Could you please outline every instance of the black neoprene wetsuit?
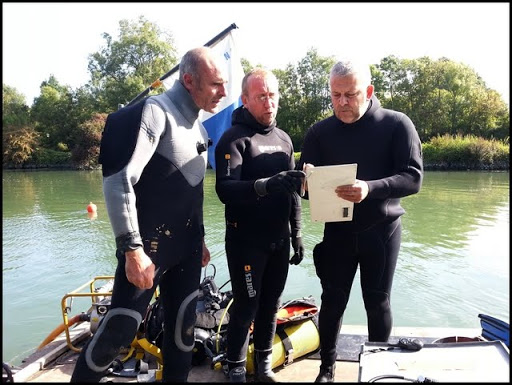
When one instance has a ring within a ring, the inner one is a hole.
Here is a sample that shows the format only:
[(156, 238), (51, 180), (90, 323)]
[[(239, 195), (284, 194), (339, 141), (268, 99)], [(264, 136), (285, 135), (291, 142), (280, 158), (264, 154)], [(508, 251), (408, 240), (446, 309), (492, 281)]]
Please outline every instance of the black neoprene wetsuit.
[(255, 192), (254, 184), (257, 179), (269, 177), (282, 171), (294, 169), (293, 146), (289, 136), (273, 124), (269, 127), (261, 126), (243, 105), (234, 111), (232, 117), (232, 127), (225, 132), (217, 144), (215, 152), (216, 164), (216, 190), (220, 199), (225, 205), (226, 233), (226, 252), (234, 298), (228, 328), (228, 363), (242, 363), (246, 358), (250, 324), (254, 319), (254, 347), (258, 350), (267, 351), (272, 348), (276, 325), (276, 315), (288, 272), (290, 252), (290, 234), (299, 235), (301, 228), (301, 200), (297, 193), (290, 194), (284, 193), (260, 196)]
[(368, 319), (369, 341), (387, 341), (391, 332), (392, 320), (390, 297), (392, 283), (401, 241), (401, 216), (405, 212), (400, 203), (400, 198), (417, 193), (421, 187), (423, 176), (423, 165), (420, 139), (412, 122), (404, 113), (381, 108), (379, 101), (374, 95), (366, 112), (357, 122), (349, 124), (343, 123), (334, 115), (313, 125), (305, 136), (298, 169), (302, 169), (304, 162), (318, 166), (357, 163), (357, 179), (365, 181), (369, 187), (369, 194), (362, 202), (354, 204), (353, 221), (325, 223), (323, 241), (315, 247), (313, 253), (315, 267), (323, 288), (319, 324), (322, 365), (329, 366), (335, 363), (337, 338), (356, 272), (359, 264), (363, 297)]

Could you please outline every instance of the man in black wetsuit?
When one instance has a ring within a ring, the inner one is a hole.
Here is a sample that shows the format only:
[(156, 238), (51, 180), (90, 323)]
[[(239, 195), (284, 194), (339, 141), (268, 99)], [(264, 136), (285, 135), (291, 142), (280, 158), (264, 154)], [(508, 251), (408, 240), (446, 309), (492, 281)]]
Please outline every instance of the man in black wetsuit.
[[(253, 339), (255, 351), (254, 363), (256, 380), (262, 382), (275, 382), (275, 376), (271, 369), (273, 340), (275, 335), (277, 311), (287, 276), (289, 263), (299, 264), (304, 254), (301, 238), (301, 200), (298, 193), (304, 175), (302, 171), (294, 170), (294, 151), (290, 136), (276, 126), (276, 116), (279, 97), (277, 80), (272, 72), (259, 68), (247, 73), (242, 82), (242, 106), (234, 111), (232, 117), (232, 127), (226, 131), (220, 139), (215, 149), (216, 171), (216, 191), (221, 201), (225, 204), (226, 238), (225, 246), (234, 300), (231, 310), (227, 334), (227, 356), (230, 380), (234, 382), (245, 382), (247, 350), (251, 323), (254, 319)], [(290, 261), (290, 238), (295, 253)]]
[(206, 168), (207, 132), (198, 118), (200, 110), (215, 112), (220, 101), (226, 94), (225, 89), (226, 77), (216, 56), (205, 46), (187, 52), (181, 60), (179, 78), (169, 90), (110, 114), (105, 125), (100, 152), (103, 176), (103, 189), (108, 213), (116, 240), (116, 256), (118, 260), (110, 308), (93, 337), (82, 350), (71, 378), (71, 382), (98, 382), (105, 374), (122, 347), (129, 347), (145, 315), (156, 288), (159, 284), (165, 324), (162, 349), (164, 382), (186, 382), (191, 365), (194, 336), (195, 314), (201, 267), (207, 265), (210, 259), (210, 254), (204, 243), (203, 206), (203, 184)]
[(368, 321), (369, 341), (386, 342), (390, 336), (392, 325), (390, 298), (392, 283), (401, 241), (401, 215), (405, 213), (400, 204), (400, 198), (417, 193), (420, 189), (423, 177), (423, 165), (421, 145), (415, 126), (405, 114), (382, 108), (374, 93), (369, 66), (350, 61), (340, 61), (333, 66), (330, 72), (330, 89), (334, 115), (315, 124), (309, 129), (305, 137), (298, 167), (309, 173), (314, 166), (321, 166), (357, 163), (357, 179), (353, 185), (338, 186), (334, 192), (340, 198), (355, 203), (352, 221), (325, 223), (323, 241), (316, 245), (313, 251), (315, 267), (322, 286), (321, 306), (319, 316), (319, 322), (321, 367), (315, 382), (334, 382), (337, 339), (355, 275), (359, 265), (362, 292)]

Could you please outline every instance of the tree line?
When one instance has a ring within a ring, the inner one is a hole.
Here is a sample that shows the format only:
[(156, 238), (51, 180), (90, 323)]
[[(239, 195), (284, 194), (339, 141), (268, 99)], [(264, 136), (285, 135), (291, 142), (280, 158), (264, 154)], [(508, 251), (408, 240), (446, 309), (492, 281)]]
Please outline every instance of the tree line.
[[(23, 95), (13, 87), (3, 83), (3, 166), (28, 164), (70, 164), (78, 168), (96, 167), (101, 136), (106, 116), (131, 100), (178, 63), (177, 52), (172, 35), (140, 16), (136, 21), (120, 20), (119, 25), (119, 37), (115, 39), (107, 33), (102, 34), (106, 44), (88, 56), (89, 82), (76, 89), (62, 85), (53, 74), (40, 84), (40, 94), (29, 107)], [(428, 57), (413, 59), (403, 59), (390, 55), (371, 65), (372, 81), (382, 106), (404, 112), (413, 120), (423, 143), (445, 136), (461, 137), (466, 135), (509, 144), (509, 108), (497, 91), (488, 88), (482, 78), (469, 66), (444, 58), (433, 60)], [(332, 114), (329, 86), (329, 70), (335, 62), (334, 56), (321, 57), (315, 48), (310, 48), (304, 57), (295, 64), (291, 63), (284, 69), (272, 69), (279, 81), (280, 95), (278, 126), (290, 134), (296, 150), (300, 150), (306, 130), (314, 123)], [(242, 65), (245, 72), (256, 66), (242, 57)], [(162, 92), (162, 87), (153, 90), (150, 95)]]

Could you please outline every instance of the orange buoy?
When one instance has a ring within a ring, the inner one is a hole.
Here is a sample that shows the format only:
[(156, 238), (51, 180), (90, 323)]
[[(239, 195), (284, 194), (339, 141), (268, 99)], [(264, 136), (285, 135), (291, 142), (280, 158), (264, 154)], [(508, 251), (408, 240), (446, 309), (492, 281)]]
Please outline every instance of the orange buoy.
[(91, 201), (87, 207), (87, 212), (90, 213), (96, 213), (97, 211), (97, 206), (93, 203)]

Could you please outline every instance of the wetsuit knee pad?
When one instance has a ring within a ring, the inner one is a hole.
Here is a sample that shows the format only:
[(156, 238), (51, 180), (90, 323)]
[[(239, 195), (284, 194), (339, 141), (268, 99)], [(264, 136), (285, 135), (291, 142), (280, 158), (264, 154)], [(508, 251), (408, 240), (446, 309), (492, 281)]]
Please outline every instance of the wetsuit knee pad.
[(179, 308), (176, 317), (176, 324), (174, 332), (175, 342), (176, 346), (183, 352), (188, 352), (192, 351), (195, 345), (194, 334), (194, 328), (196, 320), (196, 303), (199, 290), (195, 290), (184, 299)]
[(116, 308), (107, 312), (97, 331), (86, 348), (85, 359), (88, 367), (95, 372), (101, 372), (107, 369), (113, 360), (119, 353), (120, 347), (128, 347), (133, 340), (142, 320), (141, 314), (131, 309), (121, 308)]
[(374, 313), (381, 314), (389, 310), (390, 308), (389, 296), (386, 292), (371, 290), (372, 291), (367, 291), (363, 293), (363, 297), (366, 310), (368, 314), (376, 314)]

